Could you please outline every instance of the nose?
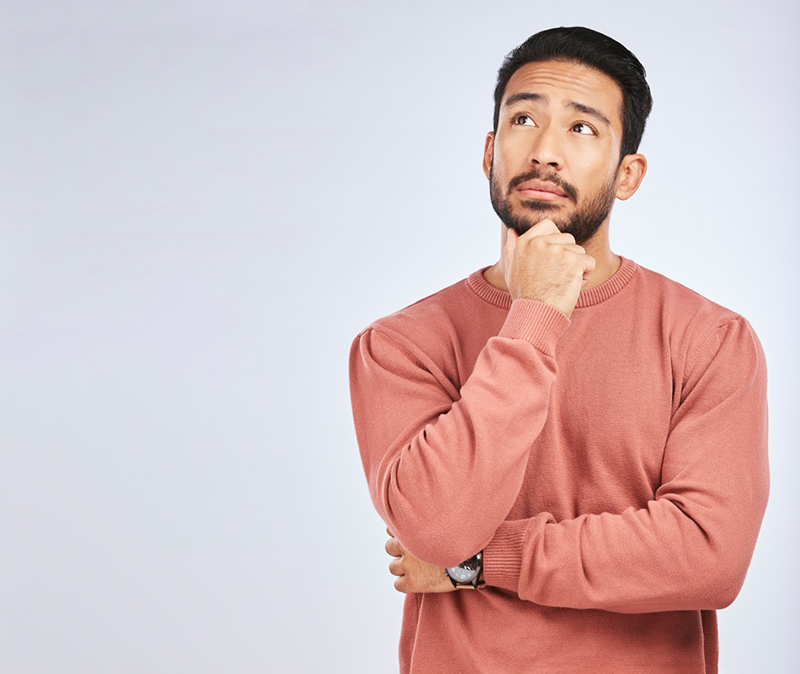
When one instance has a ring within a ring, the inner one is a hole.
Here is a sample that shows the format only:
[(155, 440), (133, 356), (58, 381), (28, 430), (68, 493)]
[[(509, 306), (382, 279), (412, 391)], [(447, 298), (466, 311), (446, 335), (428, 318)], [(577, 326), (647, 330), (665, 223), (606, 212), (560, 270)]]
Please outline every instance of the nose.
[(550, 124), (539, 129), (533, 136), (530, 150), (529, 159), (530, 164), (536, 166), (543, 166), (551, 167), (559, 171), (563, 166), (563, 156), (556, 130)]

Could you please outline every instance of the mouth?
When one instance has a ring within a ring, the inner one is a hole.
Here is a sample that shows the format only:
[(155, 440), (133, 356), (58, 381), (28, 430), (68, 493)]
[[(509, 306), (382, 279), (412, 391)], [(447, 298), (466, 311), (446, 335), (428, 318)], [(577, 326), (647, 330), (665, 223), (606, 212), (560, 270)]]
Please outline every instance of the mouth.
[(558, 185), (552, 182), (536, 179), (523, 182), (516, 189), (527, 199), (542, 201), (554, 201), (568, 197), (567, 192)]

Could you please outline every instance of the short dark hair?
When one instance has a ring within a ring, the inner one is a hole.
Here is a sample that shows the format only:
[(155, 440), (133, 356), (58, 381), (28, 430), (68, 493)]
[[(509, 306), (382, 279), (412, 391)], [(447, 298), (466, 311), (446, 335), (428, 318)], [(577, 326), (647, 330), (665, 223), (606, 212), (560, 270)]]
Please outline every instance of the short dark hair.
[(623, 129), (620, 158), (637, 152), (652, 105), (652, 96), (645, 78), (646, 71), (636, 56), (620, 43), (601, 33), (584, 27), (560, 27), (543, 31), (533, 35), (507, 55), (498, 73), (494, 96), (494, 132), (498, 127), (501, 102), (508, 82), (514, 73), (525, 64), (552, 60), (579, 63), (593, 68), (607, 75), (617, 83), (622, 93), (622, 123)]

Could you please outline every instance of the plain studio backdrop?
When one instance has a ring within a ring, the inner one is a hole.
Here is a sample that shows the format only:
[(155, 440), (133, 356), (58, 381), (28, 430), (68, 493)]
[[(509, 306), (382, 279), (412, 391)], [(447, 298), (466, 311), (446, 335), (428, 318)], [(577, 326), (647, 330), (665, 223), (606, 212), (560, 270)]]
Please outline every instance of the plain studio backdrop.
[(366, 325), (497, 260), (500, 231), (480, 166), (484, 137), (491, 125), (493, 79), (504, 55), (532, 33), (557, 25), (587, 25), (619, 39), (645, 63), (656, 103), (642, 145), (650, 170), (636, 197), (615, 207), (611, 229), (612, 249), (746, 316), (763, 341), (770, 369), (772, 496), (747, 580), (737, 602), (719, 613), (722, 674), (795, 673), (800, 659), (799, 506), (797, 306), (800, 59), (797, 44), (800, 10), (796, 2), (549, 3), (494, 2), (257, 2), (253, 0), (3, 1), (0, 31), (0, 214), (0, 343), (2, 347), (0, 439), (0, 674), (394, 672), (402, 601), (387, 570), (384, 527), (370, 504), (352, 427), (346, 359), (352, 338)]

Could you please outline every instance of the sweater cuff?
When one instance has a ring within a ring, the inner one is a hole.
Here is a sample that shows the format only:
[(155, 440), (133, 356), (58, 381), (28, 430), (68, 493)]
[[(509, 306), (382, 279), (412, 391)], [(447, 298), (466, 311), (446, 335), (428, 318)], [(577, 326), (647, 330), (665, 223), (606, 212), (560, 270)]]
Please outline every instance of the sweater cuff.
[(556, 344), (559, 338), (570, 324), (570, 320), (561, 311), (550, 305), (536, 300), (518, 299), (513, 301), (506, 319), (498, 336), (515, 339), (524, 339), (532, 343), (538, 349), (547, 355), (554, 356)]
[(484, 579), (487, 585), (504, 588), (518, 593), (518, 588), (522, 562), (524, 540), (530, 520), (511, 520), (503, 522), (496, 531), (492, 540), (484, 549)]

